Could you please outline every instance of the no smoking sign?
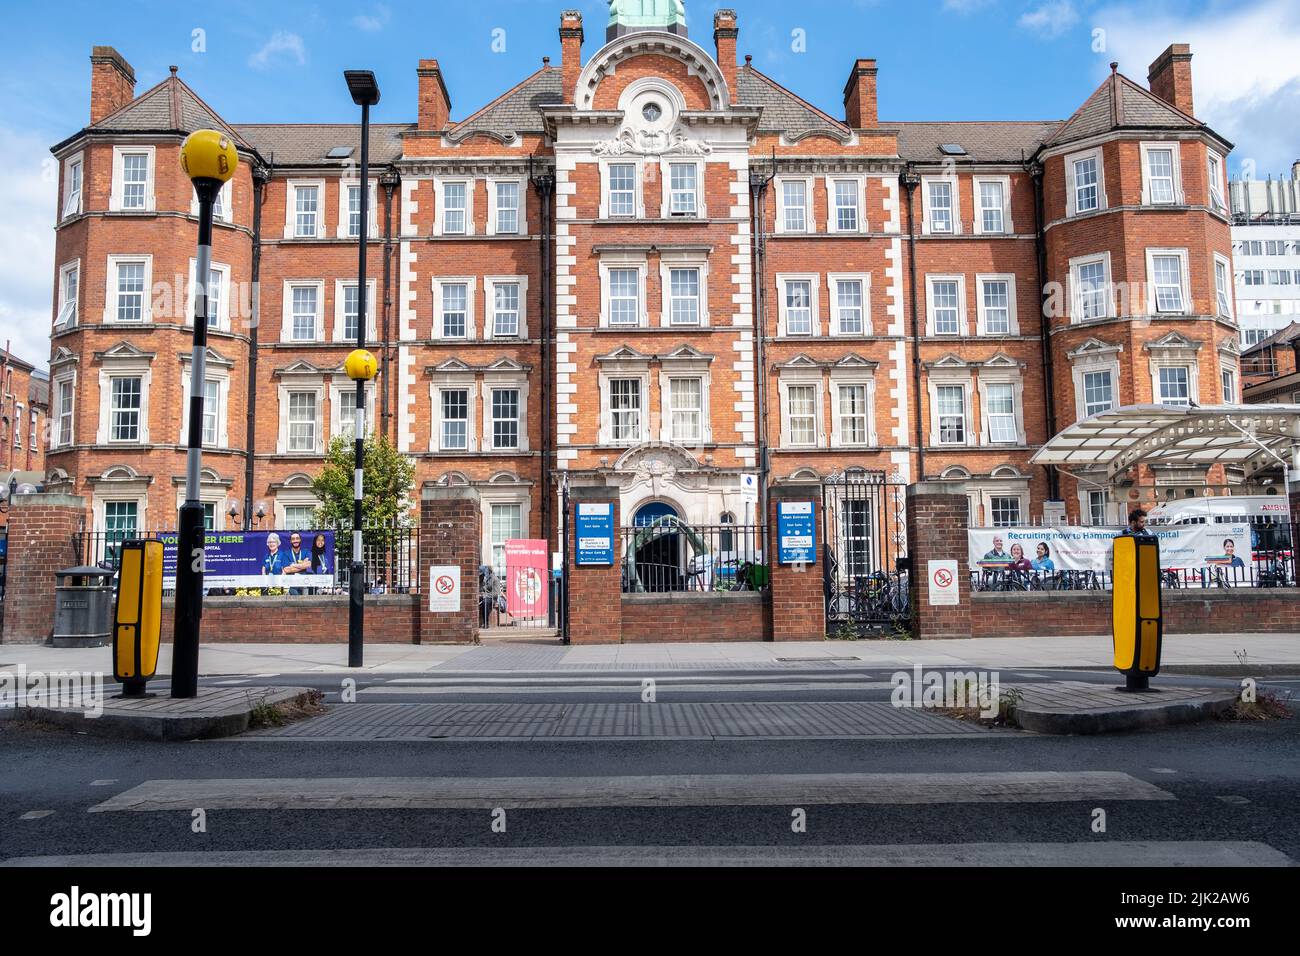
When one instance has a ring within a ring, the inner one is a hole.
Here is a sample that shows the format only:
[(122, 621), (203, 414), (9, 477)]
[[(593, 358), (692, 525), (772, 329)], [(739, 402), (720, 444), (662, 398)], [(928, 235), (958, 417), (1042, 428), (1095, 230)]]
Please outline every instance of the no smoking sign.
[(461, 575), (459, 566), (432, 566), (429, 575), (429, 611), (434, 612), (459, 612), (461, 608)]
[(928, 596), (928, 604), (934, 606), (954, 606), (960, 604), (960, 598), (957, 578), (958, 570), (956, 560), (930, 560), (928, 564), (928, 572), (931, 584)]

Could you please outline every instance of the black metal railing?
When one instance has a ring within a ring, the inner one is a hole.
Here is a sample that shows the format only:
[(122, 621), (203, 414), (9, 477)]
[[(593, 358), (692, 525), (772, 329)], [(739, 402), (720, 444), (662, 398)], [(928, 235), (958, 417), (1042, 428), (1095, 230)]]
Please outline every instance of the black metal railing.
[(646, 525), (621, 528), (619, 534), (623, 593), (766, 591), (770, 582), (770, 570), (764, 559), (765, 527), (760, 525), (692, 525), (668, 516)]
[[(1165, 590), (1179, 589), (1277, 588), (1297, 586), (1295, 557), (1291, 552), (1268, 553), (1256, 552), (1252, 559), (1233, 566), (1219, 565), (1196, 568), (1166, 568), (1161, 571), (1161, 585)], [(1109, 572), (1090, 570), (1028, 571), (1005, 569), (985, 569), (970, 571), (971, 591), (1002, 592), (1105, 591), (1111, 588)]]
[(533, 569), (545, 577), (547, 592), (547, 606), (545, 615), (517, 617), (509, 613), (509, 601), (506, 593), (509, 577), (506, 569), (489, 569), (485, 566), (480, 566), (479, 581), (479, 624), (481, 628), (499, 628), (508, 627), (534, 632), (553, 630), (562, 633), (564, 622), (564, 582), (561, 576), (542, 568)]
[[(363, 552), (368, 594), (421, 594), (418, 554), (419, 550), (419, 528), (389, 523), (372, 523), (363, 529)], [(130, 532), (90, 531), (73, 534), (70, 558), (72, 564), (95, 565), (116, 571), (120, 559), (121, 545), (125, 540), (158, 539), (174, 544), (177, 533), (168, 529)], [(334, 578), (331, 587), (289, 588), (291, 594), (349, 594), (351, 555), (351, 526), (335, 528), (335, 553), (330, 572)], [(205, 589), (211, 595), (246, 593), (257, 595), (279, 593), (285, 588), (210, 588)], [(279, 530), (280, 538), (287, 539), (288, 532)], [(304, 530), (304, 539), (313, 532)]]

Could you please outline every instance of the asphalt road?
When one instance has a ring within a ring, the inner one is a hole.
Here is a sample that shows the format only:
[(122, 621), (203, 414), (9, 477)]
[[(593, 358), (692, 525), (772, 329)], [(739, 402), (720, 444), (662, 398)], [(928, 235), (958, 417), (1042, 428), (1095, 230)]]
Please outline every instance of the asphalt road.
[[(460, 847), (476, 862), (545, 861), (586, 849), (605, 862), (668, 861), (690, 847), (690, 861), (788, 862), (816, 847), (820, 862), (925, 861), (927, 846), (949, 860), (963, 847), (973, 862), (1044, 862), (1104, 865), (1158, 861), (1276, 863), (1300, 857), (1300, 720), (1248, 723), (1215, 722), (1159, 732), (1064, 738), (1001, 730), (945, 736), (806, 739), (333, 740), (271, 735), (169, 745), (105, 740), (0, 720), (0, 860), (74, 857), (73, 862), (124, 861), (110, 854), (142, 852), (133, 862), (229, 862), (374, 862), (374, 857), (445, 862)], [(340, 675), (282, 675), (248, 682), (310, 685), (324, 689), (334, 709), (441, 703), (640, 703), (641, 673), (386, 674), (361, 678), (356, 703), (342, 704)], [(742, 708), (749, 702), (886, 701), (890, 694), (887, 672), (812, 667), (795, 673), (677, 673), (656, 680), (657, 702), (708, 702)], [(159, 781), (188, 781), (198, 789), (192, 807), (159, 803)], [(1003, 673), (1003, 683), (1067, 677), (1115, 683), (1113, 674)], [(1168, 684), (1235, 684), (1235, 680), (1169, 676)], [(476, 799), (460, 803), (445, 792), (450, 785), (472, 787)], [(392, 779), (425, 788), (413, 802)], [(553, 797), (540, 803), (522, 798), (525, 789)], [(1268, 683), (1294, 691), (1300, 683), (1281, 677)], [(792, 828), (796, 808), (806, 813), (806, 829)], [(139, 797), (133, 810), (112, 807), (124, 797)], [(1105, 810), (1105, 832), (1096, 832), (1097, 809)], [(194, 833), (199, 808), (206, 828)]]

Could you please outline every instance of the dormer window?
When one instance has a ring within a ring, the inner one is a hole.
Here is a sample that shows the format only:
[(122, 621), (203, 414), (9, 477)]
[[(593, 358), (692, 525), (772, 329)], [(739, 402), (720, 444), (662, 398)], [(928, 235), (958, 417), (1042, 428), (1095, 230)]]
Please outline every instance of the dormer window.
[(642, 115), (647, 122), (654, 123), (658, 121), (662, 115), (662, 108), (656, 103), (652, 102), (646, 104), (642, 111)]

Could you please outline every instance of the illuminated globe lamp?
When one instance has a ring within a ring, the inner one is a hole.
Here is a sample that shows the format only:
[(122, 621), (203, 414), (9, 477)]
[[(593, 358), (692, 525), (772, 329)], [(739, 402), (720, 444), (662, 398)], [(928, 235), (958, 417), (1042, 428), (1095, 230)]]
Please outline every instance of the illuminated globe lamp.
[(377, 376), (377, 361), (373, 353), (365, 349), (355, 349), (348, 355), (343, 368), (351, 381), (367, 382), (371, 381)]
[[(205, 548), (204, 512), (200, 497), (203, 420), (203, 389), (191, 386), (188, 398), (188, 439), (184, 502), (178, 514), (178, 550), (171, 697), (192, 698), (198, 695), (198, 664), (203, 596), (203, 559)], [(193, 184), (198, 199), (199, 221), (194, 287), (194, 310), (190, 383), (206, 382), (206, 367), (209, 290), (207, 286), (211, 270), (213, 206), (221, 188), (234, 176), (239, 162), (236, 148), (228, 134), (205, 128), (191, 133), (180, 149), (180, 166)]]

